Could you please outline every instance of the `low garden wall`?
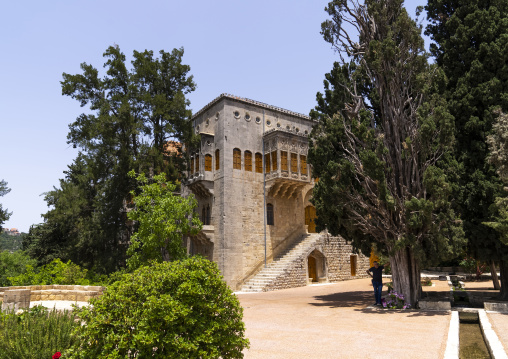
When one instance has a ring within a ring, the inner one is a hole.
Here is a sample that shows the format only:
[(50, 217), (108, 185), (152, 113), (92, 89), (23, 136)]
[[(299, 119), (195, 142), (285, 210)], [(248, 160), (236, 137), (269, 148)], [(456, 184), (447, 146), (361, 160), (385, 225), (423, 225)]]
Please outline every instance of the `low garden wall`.
[(22, 286), (0, 287), (0, 301), (3, 302), (5, 292), (12, 290), (30, 290), (30, 301), (52, 301), (56, 300), (63, 301), (73, 301), (86, 302), (95, 297), (102, 295), (106, 288), (101, 286), (64, 285), (34, 285), (32, 286)]

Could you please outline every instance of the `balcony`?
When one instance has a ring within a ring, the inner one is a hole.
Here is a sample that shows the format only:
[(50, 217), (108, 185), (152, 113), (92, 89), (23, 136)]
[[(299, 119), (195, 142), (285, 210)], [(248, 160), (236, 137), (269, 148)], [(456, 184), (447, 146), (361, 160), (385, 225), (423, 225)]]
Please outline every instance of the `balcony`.
[(295, 198), (305, 187), (312, 186), (312, 181), (310, 169), (307, 163), (308, 142), (307, 135), (288, 130), (278, 129), (273, 129), (264, 134), (265, 161), (266, 167), (270, 170), (265, 170), (266, 176), (266, 188), (269, 196), (285, 198)]

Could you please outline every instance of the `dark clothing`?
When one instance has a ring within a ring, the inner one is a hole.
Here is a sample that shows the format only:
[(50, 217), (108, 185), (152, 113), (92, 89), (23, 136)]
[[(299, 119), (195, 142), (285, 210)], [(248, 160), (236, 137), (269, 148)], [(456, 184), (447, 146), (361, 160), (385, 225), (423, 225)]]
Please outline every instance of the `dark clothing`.
[(376, 304), (382, 304), (381, 299), (382, 289), (383, 285), (382, 282), (380, 282), (372, 280), (373, 288), (374, 288)]
[(382, 272), (384, 268), (384, 266), (380, 265), (377, 267), (379, 268), (371, 267), (368, 271), (372, 272), (373, 276), (373, 281), (379, 282), (382, 283)]

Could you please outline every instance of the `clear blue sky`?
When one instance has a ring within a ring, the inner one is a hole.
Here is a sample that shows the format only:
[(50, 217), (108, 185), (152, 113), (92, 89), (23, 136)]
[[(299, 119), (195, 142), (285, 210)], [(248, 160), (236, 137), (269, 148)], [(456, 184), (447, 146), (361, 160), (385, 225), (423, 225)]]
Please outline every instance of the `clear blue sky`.
[[(42, 222), (41, 214), (49, 211), (42, 194), (59, 185), (59, 180), (77, 153), (66, 141), (68, 126), (83, 111), (78, 102), (62, 95), (60, 84), (63, 72), (75, 74), (80, 72), (79, 63), (86, 62), (102, 69), (103, 62), (102, 54), (109, 45), (117, 44), (128, 57), (135, 50), (169, 51), (183, 46), (185, 50), (183, 62), (189, 65), (198, 89), (189, 96), (194, 113), (220, 94), (225, 92), (306, 114), (315, 106), (315, 94), (323, 89), (324, 74), (330, 70), (337, 56), (320, 35), (320, 24), (328, 17), (324, 10), (328, 0), (258, 0), (237, 1), (227, 0), (205, 1), (147, 0), (143, 1), (123, 0), (92, 0), (84, 1), (60, 0), (30, 1), (2, 1), (0, 9), (0, 178), (7, 181), (12, 191), (0, 199), (4, 209), (8, 208), (14, 214), (3, 226), (28, 232), (30, 225)], [(409, 14), (414, 16), (416, 6), (425, 4), (425, 0), (405, 1)]]

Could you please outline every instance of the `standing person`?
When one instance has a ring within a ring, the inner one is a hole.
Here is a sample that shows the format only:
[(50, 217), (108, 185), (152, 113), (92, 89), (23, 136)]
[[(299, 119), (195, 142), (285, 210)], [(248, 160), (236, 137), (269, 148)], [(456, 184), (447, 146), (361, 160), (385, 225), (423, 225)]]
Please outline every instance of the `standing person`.
[[(378, 261), (374, 261), (374, 267), (372, 267), (367, 270), (367, 274), (371, 277), (372, 277), (372, 283), (374, 290), (375, 298), (376, 302), (375, 305), (381, 305), (381, 296), (383, 284), (382, 281), (382, 272), (384, 268), (384, 265), (379, 265)], [(390, 263), (386, 263), (387, 266)]]

